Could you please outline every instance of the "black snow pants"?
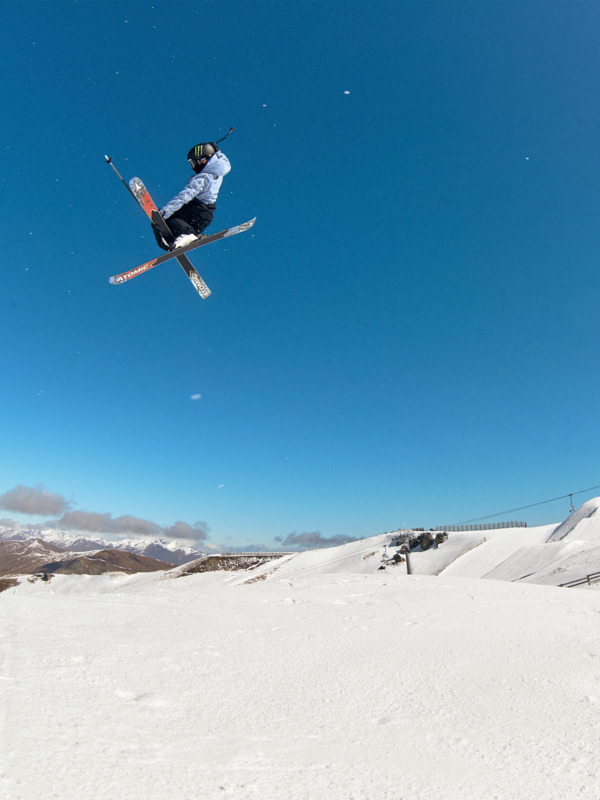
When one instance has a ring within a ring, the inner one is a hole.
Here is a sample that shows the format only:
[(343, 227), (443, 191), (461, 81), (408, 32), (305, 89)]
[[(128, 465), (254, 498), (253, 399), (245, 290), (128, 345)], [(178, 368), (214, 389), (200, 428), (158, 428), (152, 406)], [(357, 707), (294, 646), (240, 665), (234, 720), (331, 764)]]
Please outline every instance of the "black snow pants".
[[(184, 205), (166, 220), (165, 220), (173, 235), (173, 240), (179, 236), (186, 234), (199, 235), (209, 226), (213, 219), (216, 204), (208, 204), (194, 199)], [(153, 227), (153, 229), (157, 242), (162, 249), (169, 250), (157, 229)], [(168, 246), (173, 242), (167, 242)]]

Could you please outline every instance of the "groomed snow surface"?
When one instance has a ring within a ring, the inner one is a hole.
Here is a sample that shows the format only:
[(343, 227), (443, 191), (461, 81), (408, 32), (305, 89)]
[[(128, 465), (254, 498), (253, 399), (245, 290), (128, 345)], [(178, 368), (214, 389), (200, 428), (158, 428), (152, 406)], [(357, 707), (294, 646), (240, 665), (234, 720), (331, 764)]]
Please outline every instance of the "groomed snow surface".
[(452, 534), (444, 545), (412, 556), (413, 575), (407, 575), (404, 564), (379, 570), (390, 536), (383, 535), (331, 549), (291, 555), (250, 572), (180, 575), (185, 569), (131, 576), (57, 576), (48, 583), (28, 582), (0, 594), (3, 771), (0, 796), (16, 800), (42, 797), (64, 800), (184, 800), (222, 798), (273, 800), (496, 800), (600, 798), (600, 593), (595, 586), (567, 590), (556, 584), (600, 570), (600, 498), (585, 504), (561, 526)]

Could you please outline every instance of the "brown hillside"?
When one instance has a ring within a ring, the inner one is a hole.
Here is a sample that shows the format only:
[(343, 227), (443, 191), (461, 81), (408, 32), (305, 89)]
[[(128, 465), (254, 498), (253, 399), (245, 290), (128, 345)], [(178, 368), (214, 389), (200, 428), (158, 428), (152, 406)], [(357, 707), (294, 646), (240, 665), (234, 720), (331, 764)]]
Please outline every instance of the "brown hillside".
[(37, 538), (24, 541), (0, 541), (0, 575), (28, 574), (35, 571), (52, 559), (56, 559), (57, 555), (66, 553), (64, 549)]
[(266, 552), (264, 553), (233, 553), (213, 555), (205, 555), (198, 559), (189, 563), (179, 570), (180, 576), (210, 571), (235, 571), (250, 570), (270, 561), (278, 559), (288, 553), (276, 553)]
[(72, 574), (82, 574), (95, 575), (110, 572), (122, 572), (130, 574), (141, 572), (150, 572), (171, 569), (172, 565), (144, 556), (138, 555), (124, 551), (109, 549), (64, 560), (57, 560), (45, 563), (32, 571), (45, 573)]

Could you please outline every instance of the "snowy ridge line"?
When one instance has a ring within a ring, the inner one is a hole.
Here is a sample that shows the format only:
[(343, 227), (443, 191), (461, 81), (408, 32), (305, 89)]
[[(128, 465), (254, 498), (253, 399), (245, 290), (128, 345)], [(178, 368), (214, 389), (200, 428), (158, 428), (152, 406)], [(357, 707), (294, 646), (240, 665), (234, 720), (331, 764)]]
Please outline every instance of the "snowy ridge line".
[[(393, 537), (394, 534), (387, 533), (383, 534), (377, 534), (364, 540), (365, 542), (369, 542), (368, 546), (359, 550), (352, 550), (351, 552), (327, 561), (327, 566), (338, 564), (348, 560), (355, 559), (375, 550), (381, 549), (384, 554), (388, 544), (393, 548), (396, 546), (390, 544), (392, 538), (388, 538), (384, 543), (377, 545), (373, 543), (374, 538), (387, 537)], [(293, 572), (293, 576), (300, 575), (321, 569), (323, 564), (319, 561), (318, 563), (302, 567)], [(329, 549), (337, 549), (335, 548), (323, 548), (323, 550), (315, 551), (303, 551), (306, 552), (322, 552)], [(453, 561), (461, 557), (466, 551), (461, 551)], [(470, 550), (482, 543), (481, 541), (468, 548)], [(297, 553), (296, 556), (300, 556), (304, 553)], [(354, 542), (348, 542), (349, 546)], [(484, 536), (482, 541), (486, 541)], [(345, 547), (345, 544), (340, 547)], [(447, 564), (442, 569), (446, 568)]]
[(594, 498), (584, 503), (575, 511), (562, 523), (556, 527), (550, 536), (548, 537), (547, 542), (555, 542), (564, 539), (576, 529), (578, 525), (586, 520), (590, 519), (597, 513), (599, 506), (599, 498)]
[[(371, 545), (365, 549), (332, 559), (327, 562), (328, 565), (335, 564), (348, 560), (367, 553), (367, 552), (371, 551), (373, 546)], [(317, 564), (305, 567), (298, 570), (293, 574), (296, 575), (316, 570), (321, 568), (322, 564)]]
[(281, 569), (284, 565), (289, 563), (299, 553), (289, 553), (284, 556), (271, 560), (258, 566), (251, 570), (252, 574), (251, 578), (244, 578), (239, 585), (247, 585), (263, 581), (272, 576)]
[[(193, 575), (199, 573), (226, 571), (231, 572), (251, 572), (296, 555), (288, 552), (264, 551), (262, 552), (253, 552), (204, 554), (198, 558), (176, 566), (164, 572), (160, 579), (168, 580)], [(203, 566), (208, 567), (203, 570)]]
[(446, 564), (439, 570), (433, 573), (436, 576), (438, 576), (446, 569), (467, 553), (470, 552), (481, 545), (488, 540), (484, 537), (479, 541), (474, 543), (466, 549), (460, 552), (450, 561)]
[[(327, 565), (337, 564), (350, 559), (354, 559), (373, 550), (374, 545), (372, 544), (367, 547), (358, 551), (353, 551), (350, 553), (327, 561)], [(305, 573), (317, 570), (322, 568), (322, 563), (319, 563), (300, 568), (293, 573), (294, 577)], [(324, 549), (318, 552), (322, 552), (328, 549), (335, 549), (333, 548), (322, 548)], [(370, 540), (382, 534), (378, 534), (373, 537), (369, 537)], [(296, 556), (302, 555), (302, 553), (295, 553)], [(316, 552), (314, 551), (303, 551), (306, 552)]]

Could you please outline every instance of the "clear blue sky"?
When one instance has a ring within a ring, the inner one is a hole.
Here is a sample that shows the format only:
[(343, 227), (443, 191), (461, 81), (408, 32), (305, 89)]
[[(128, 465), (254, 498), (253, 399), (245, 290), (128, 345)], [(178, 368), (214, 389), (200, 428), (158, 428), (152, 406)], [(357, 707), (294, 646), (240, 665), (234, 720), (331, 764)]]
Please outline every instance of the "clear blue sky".
[[(178, 521), (207, 524), (212, 545), (274, 545), (291, 534), (313, 533), (315, 540), (366, 536), (403, 526), (426, 526), (461, 521), (599, 485), (600, 133), (600, 5), (596, 2), (157, 2), (13, 2), (0, 5), (2, 56), (8, 75), (2, 90), (2, 182), (4, 209), (0, 370), (0, 496), (21, 485), (59, 495), (70, 509), (111, 520), (132, 516), (168, 529)], [(237, 129), (222, 146), (231, 161), (211, 231), (258, 216), (254, 231), (199, 250), (191, 259), (213, 291), (202, 301), (173, 261), (118, 287), (107, 278), (144, 262), (158, 252), (145, 217), (103, 160), (108, 153), (125, 177), (140, 176), (160, 206), (181, 189), (190, 174), (185, 156), (191, 145), (223, 136), (232, 124)], [(516, 514), (533, 525), (561, 520), (569, 513), (567, 500)], [(28, 507), (5, 502), (0, 517), (39, 525), (52, 515), (27, 515)]]

